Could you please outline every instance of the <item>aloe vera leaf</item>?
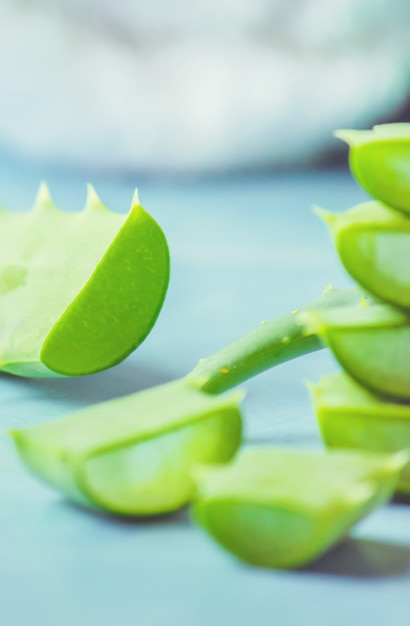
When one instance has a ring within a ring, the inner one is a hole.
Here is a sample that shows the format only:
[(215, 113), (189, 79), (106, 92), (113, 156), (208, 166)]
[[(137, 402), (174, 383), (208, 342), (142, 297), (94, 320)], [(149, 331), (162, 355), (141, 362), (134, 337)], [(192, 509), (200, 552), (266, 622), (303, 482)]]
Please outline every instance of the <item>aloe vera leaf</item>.
[(268, 321), (263, 321), (260, 325), (212, 356), (200, 360), (196, 367), (188, 374), (187, 378), (190, 383), (209, 393), (220, 393), (234, 387), (244, 381), (276, 365), (297, 357), (323, 348), (323, 344), (315, 333), (307, 329), (304, 319), (303, 312), (311, 310), (324, 310), (336, 307), (358, 304), (363, 300), (363, 293), (355, 288), (340, 290), (329, 287), (317, 299), (302, 307)]
[[(238, 374), (227, 376), (217, 368), (218, 354), (215, 359), (208, 362), (208, 385), (204, 385), (204, 374), (207, 370), (202, 362), (199, 379), (196, 370), (182, 380), (95, 406), (58, 421), (12, 432), (21, 459), (32, 472), (78, 502), (117, 513), (142, 515), (167, 512), (185, 504), (192, 496), (191, 472), (194, 465), (201, 462), (221, 462), (229, 459), (239, 446), (241, 426), (238, 405), (241, 395), (216, 398), (208, 393), (211, 382), (213, 394), (238, 384)], [(237, 359), (243, 349), (240, 380), (250, 377), (276, 363), (321, 347), (317, 338), (312, 336), (305, 342), (297, 312), (276, 319), (269, 322), (262, 338), (259, 327), (255, 331), (260, 340), (252, 346), (253, 331), (228, 349), (228, 354)], [(358, 302), (362, 296), (357, 289), (341, 290), (328, 289), (320, 298), (312, 303), (313, 308), (337, 306), (344, 302)], [(263, 336), (266, 344), (265, 350), (275, 351), (272, 359), (266, 358), (262, 344)], [(283, 345), (282, 338), (293, 332), (286, 344), (286, 351), (277, 356)], [(289, 346), (293, 340), (297, 348)]]
[(382, 300), (403, 308), (410, 308), (410, 220), (404, 215), (376, 201), (361, 204), (341, 214), (334, 214), (316, 208), (316, 213), (323, 218), (328, 226), (339, 256), (346, 270), (363, 288)]
[(243, 394), (239, 392), (217, 399), (189, 386), (183, 381), (177, 381), (163, 386), (97, 405), (60, 420), (12, 432), (20, 456), (32, 472), (80, 504), (124, 515), (150, 515), (172, 511), (187, 503), (193, 495), (192, 469), (197, 463), (224, 462), (230, 459), (240, 444), (241, 436), (241, 417), (238, 405)]
[(0, 320), (0, 369), (22, 376), (82, 375), (105, 369), (122, 360), (144, 340), (155, 322), (164, 300), (169, 278), (169, 254), (165, 237), (157, 223), (144, 211), (135, 195), (129, 215), (116, 214), (105, 208), (90, 185), (85, 210), (80, 213), (66, 213), (58, 210), (53, 203), (46, 187), (42, 184), (33, 211), (23, 214), (14, 214), (3, 211), (0, 215), (0, 289), (1, 295)]
[[(345, 373), (323, 376), (317, 385), (309, 384), (315, 410), (324, 442), (330, 448), (345, 448), (362, 449), (371, 451), (391, 453), (405, 449), (410, 451), (410, 405), (383, 398), (373, 393), (359, 385)], [(410, 493), (410, 463), (408, 463), (402, 473), (396, 490)]]
[(343, 130), (337, 131), (335, 135), (349, 144), (349, 162), (352, 173), (360, 185), (373, 197), (386, 203), (399, 210), (410, 213), (410, 124), (389, 124), (374, 127), (372, 131), (361, 131)]
[(299, 452), (272, 448), (255, 448), (242, 451), (231, 464), (218, 468), (206, 468), (197, 473), (197, 493), (193, 509), (194, 519), (222, 546), (235, 556), (249, 564), (274, 568), (291, 568), (303, 566), (318, 557), (347, 534), (350, 528), (374, 508), (389, 499), (394, 490), (400, 473), (408, 458), (407, 454), (387, 455), (348, 451), (324, 453)]
[(304, 313), (306, 326), (318, 334), (329, 348), (344, 370), (353, 378), (368, 389), (387, 396), (404, 400), (410, 400), (410, 318), (402, 312), (387, 305), (373, 305), (375, 306), (347, 307), (325, 311)]

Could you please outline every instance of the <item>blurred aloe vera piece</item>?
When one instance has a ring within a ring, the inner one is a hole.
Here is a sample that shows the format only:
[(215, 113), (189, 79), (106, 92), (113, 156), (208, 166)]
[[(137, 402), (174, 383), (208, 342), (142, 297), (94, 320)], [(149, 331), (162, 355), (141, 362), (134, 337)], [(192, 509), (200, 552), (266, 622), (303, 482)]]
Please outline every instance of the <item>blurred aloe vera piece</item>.
[[(323, 376), (317, 385), (309, 384), (316, 413), (324, 442), (330, 448), (354, 448), (380, 452), (392, 453), (405, 449), (410, 451), (410, 405), (378, 396), (359, 385), (345, 373)], [(397, 486), (398, 491), (410, 493), (410, 464), (408, 463), (402, 473)]]
[(308, 328), (319, 335), (346, 372), (363, 386), (379, 394), (410, 401), (410, 318), (399, 310), (387, 305), (360, 306), (358, 307), (346, 307), (325, 311), (308, 312), (304, 314), (305, 322)]
[(169, 255), (166, 239), (160, 227), (140, 205), (135, 193), (130, 214), (126, 215), (111, 212), (101, 202), (90, 185), (85, 210), (79, 213), (62, 212), (56, 208), (45, 185), (41, 185), (33, 211), (26, 213), (0, 212), (0, 369), (16, 375), (38, 377), (59, 375), (81, 375), (103, 370), (121, 361), (144, 340), (155, 322), (164, 301), (169, 278)]
[(379, 202), (375, 201), (361, 204), (341, 214), (334, 214), (317, 208), (316, 213), (323, 218), (328, 226), (337, 251), (344, 266), (351, 276), (366, 290), (382, 300), (402, 308), (410, 308), (410, 219), (403, 214), (393, 210)]
[(386, 455), (348, 451), (324, 453), (301, 452), (271, 448), (255, 448), (242, 451), (231, 464), (217, 468), (206, 468), (198, 472), (197, 494), (193, 510), (195, 520), (222, 546), (235, 556), (249, 564), (274, 568), (293, 568), (302, 566), (317, 558), (346, 535), (351, 527), (377, 506), (389, 499), (394, 490), (400, 473), (408, 458), (406, 454)]
[(241, 418), (238, 406), (242, 394), (237, 392), (221, 398), (215, 398), (191, 387), (182, 380), (95, 406), (63, 419), (50, 423), (12, 432), (20, 456), (32, 472), (77, 503), (123, 515), (150, 515), (173, 511), (190, 501), (194, 488), (191, 473), (197, 463), (229, 461), (241, 441)]
[(337, 137), (347, 142), (349, 146), (349, 160), (352, 173), (362, 187), (373, 197), (399, 210), (410, 213), (410, 124), (401, 123), (376, 126), (370, 131), (340, 130), (335, 133)]

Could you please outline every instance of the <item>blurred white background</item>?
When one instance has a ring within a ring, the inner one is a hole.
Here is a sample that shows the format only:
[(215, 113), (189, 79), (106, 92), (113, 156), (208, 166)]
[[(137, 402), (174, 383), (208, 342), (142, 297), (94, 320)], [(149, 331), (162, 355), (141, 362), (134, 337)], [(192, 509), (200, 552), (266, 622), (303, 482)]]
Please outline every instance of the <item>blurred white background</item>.
[(337, 127), (366, 127), (373, 123), (400, 117), (410, 92), (410, 1), (402, 0), (186, 0), (0, 0), (0, 150), (38, 161), (93, 171), (196, 174), (306, 165), (338, 146), (331, 133)]

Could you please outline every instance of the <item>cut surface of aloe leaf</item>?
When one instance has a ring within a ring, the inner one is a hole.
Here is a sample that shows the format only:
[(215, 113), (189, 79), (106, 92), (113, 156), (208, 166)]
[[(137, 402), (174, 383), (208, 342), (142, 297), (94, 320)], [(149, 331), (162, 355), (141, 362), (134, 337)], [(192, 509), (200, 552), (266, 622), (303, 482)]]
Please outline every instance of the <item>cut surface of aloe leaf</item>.
[(222, 546), (245, 562), (255, 565), (277, 568), (290, 568), (302, 566), (319, 556), (347, 533), (349, 529), (373, 508), (387, 500), (393, 492), (400, 472), (407, 459), (406, 455), (382, 455), (353, 451), (322, 453), (301, 452), (271, 448), (255, 448), (242, 451), (231, 464), (218, 468), (206, 468), (198, 473), (197, 494), (193, 511), (195, 520)]
[(42, 184), (33, 211), (21, 214), (0, 212), (0, 291), (1, 295), (0, 318), (0, 370), (23, 376), (82, 375), (102, 370), (120, 361), (141, 343), (153, 326), (164, 300), (169, 278), (169, 255), (166, 240), (160, 226), (141, 208), (136, 195), (129, 215), (113, 213), (103, 206), (91, 186), (85, 208), (81, 213), (64, 213), (54, 206), (46, 187)]
[(307, 328), (318, 333), (345, 371), (361, 384), (377, 393), (410, 401), (410, 320), (407, 315), (387, 305), (370, 306), (341, 308), (304, 314)]
[(88, 506), (124, 515), (150, 515), (172, 511), (184, 505), (191, 499), (194, 487), (191, 472), (197, 463), (229, 461), (239, 445), (241, 438), (241, 418), (238, 405), (243, 394), (237, 392), (225, 397), (213, 397), (191, 387), (184, 381), (178, 381), (157, 388), (94, 406), (64, 419), (12, 432), (20, 456), (31, 471), (75, 501)]
[(348, 143), (350, 147), (349, 156), (350, 167), (353, 174), (361, 186), (373, 197), (386, 203), (399, 210), (410, 213), (410, 124), (401, 123), (376, 126), (372, 131), (360, 131), (346, 130), (338, 131), (334, 134)]
[[(364, 388), (344, 373), (323, 376), (317, 385), (310, 385), (315, 412), (317, 416), (323, 439), (326, 445), (331, 448), (350, 448), (389, 453), (405, 450), (410, 451), (410, 404), (401, 403), (385, 399)], [(410, 463), (406, 463), (397, 486), (398, 491), (410, 493)]]
[(410, 308), (410, 219), (403, 214), (393, 210), (377, 201), (360, 204), (347, 212), (337, 215), (318, 210), (319, 214), (328, 225), (334, 243), (342, 263), (351, 276), (365, 289), (382, 300), (403, 308)]

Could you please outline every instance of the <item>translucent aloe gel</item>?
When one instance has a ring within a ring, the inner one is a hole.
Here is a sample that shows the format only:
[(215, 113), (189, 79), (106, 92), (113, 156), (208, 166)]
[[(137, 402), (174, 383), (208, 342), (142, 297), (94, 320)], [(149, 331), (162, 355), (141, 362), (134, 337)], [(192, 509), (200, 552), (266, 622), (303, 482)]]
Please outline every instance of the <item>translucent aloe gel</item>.
[(403, 123), (401, 124), (388, 124), (376, 126), (370, 131), (341, 130), (336, 132), (336, 136), (347, 142), (350, 148), (349, 153), (349, 162), (352, 173), (360, 185), (373, 197), (407, 214), (410, 214), (410, 124)]
[(410, 217), (379, 202), (374, 201), (361, 204), (341, 214), (335, 214), (316, 208), (317, 213), (327, 224), (339, 257), (348, 273), (366, 290), (378, 298), (399, 307), (410, 309)]
[(124, 515), (150, 515), (169, 512), (179, 508), (191, 500), (194, 489), (192, 470), (198, 463), (229, 461), (241, 442), (241, 416), (238, 406), (242, 393), (215, 398), (187, 385), (184, 381), (177, 381), (163, 386), (97, 405), (61, 420), (13, 432), (19, 454), (31, 471), (50, 484), (62, 491), (71, 499), (83, 505)]
[(42, 184), (33, 211), (21, 214), (4, 211), (0, 214), (0, 370), (23, 376), (83, 375), (105, 369), (122, 360), (144, 340), (154, 324), (165, 298), (169, 277), (169, 254), (166, 240), (159, 226), (140, 205), (136, 194), (129, 215), (114, 213), (105, 208), (90, 185), (85, 209), (80, 213), (68, 213), (58, 210), (53, 203), (46, 187)]
[(354, 379), (365, 387), (388, 397), (410, 401), (410, 346), (410, 318), (402, 312), (388, 305), (366, 305), (357, 307), (342, 307), (326, 311), (307, 312), (304, 316), (305, 323), (312, 333), (316, 333), (329, 348), (342, 367)]

